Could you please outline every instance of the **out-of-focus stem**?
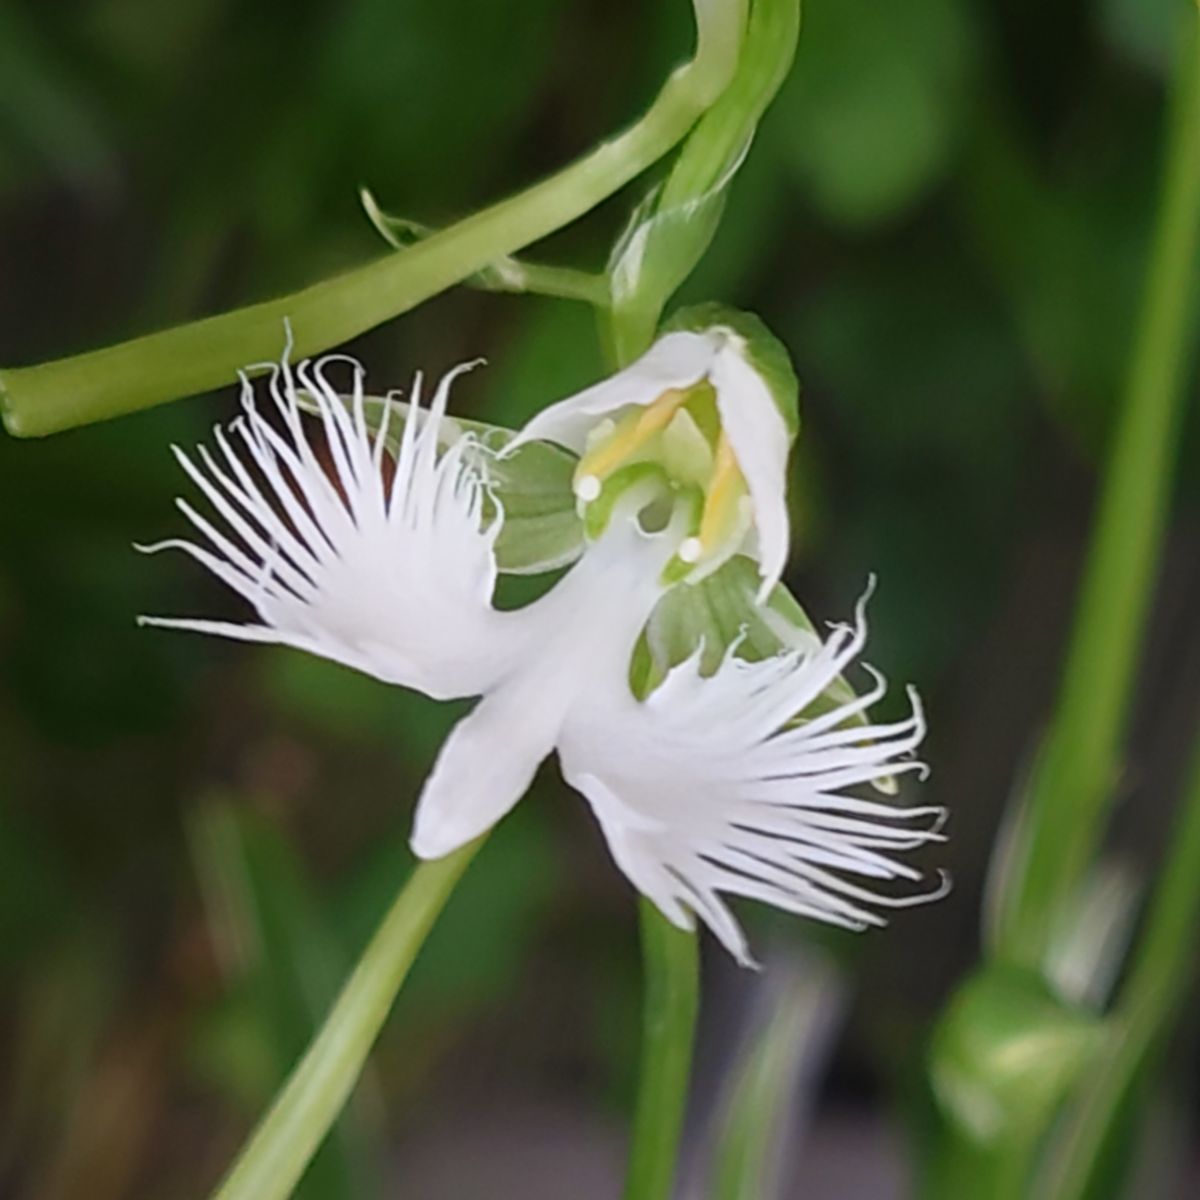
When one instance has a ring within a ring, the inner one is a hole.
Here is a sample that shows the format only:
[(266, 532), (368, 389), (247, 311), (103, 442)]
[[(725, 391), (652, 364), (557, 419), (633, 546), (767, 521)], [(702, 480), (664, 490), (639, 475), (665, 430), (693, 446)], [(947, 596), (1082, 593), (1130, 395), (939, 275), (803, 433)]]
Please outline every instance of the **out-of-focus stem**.
[(698, 946), (696, 934), (674, 928), (649, 900), (642, 899), (640, 909), (645, 981), (642, 1052), (632, 1148), (623, 1200), (669, 1200), (686, 1105), (699, 992)]
[(621, 188), (675, 146), (728, 85), (740, 56), (744, 14), (733, 0), (696, 0), (697, 48), (693, 59), (671, 75), (649, 110), (634, 125), (559, 173), (417, 244), (403, 254), (393, 254), (293, 294), (55, 362), (0, 371), (0, 407), (8, 431), (18, 436), (39, 436), (127, 413), (224, 385), (246, 365), (276, 360), (284, 343), (284, 321), (290, 322), (295, 354), (306, 355), (325, 350), (411, 308), (499, 259), (569, 224)]
[(993, 948), (1000, 956), (1034, 968), (1041, 963), (1058, 916), (1076, 892), (1094, 854), (1113, 792), (1136, 660), (1159, 558), (1172, 477), (1185, 377), (1196, 341), (1193, 301), (1200, 227), (1200, 46), (1195, 12), (1188, 12), (1174, 80), (1164, 175), (1155, 234), (1127, 383), (1115, 429), (1057, 707), (1032, 780), (1020, 839), (993, 935)]
[(1170, 840), (1166, 866), (1158, 884), (1128, 978), (1117, 1005), (1108, 1042), (1111, 1048), (1081, 1091), (1081, 1105), (1059, 1155), (1051, 1163), (1045, 1183), (1038, 1195), (1046, 1200), (1083, 1200), (1091, 1194), (1098, 1173), (1107, 1167), (1101, 1152), (1139, 1078), (1148, 1072), (1196, 968), (1195, 950), (1200, 938), (1200, 732), (1198, 728), (1191, 772), (1183, 799), (1184, 806)]
[(482, 838), (443, 858), (418, 865), (388, 912), (337, 999), (325, 1023), (215, 1193), (212, 1200), (287, 1200), (353, 1091), (367, 1057), (409, 969), (434, 922), (482, 842)]

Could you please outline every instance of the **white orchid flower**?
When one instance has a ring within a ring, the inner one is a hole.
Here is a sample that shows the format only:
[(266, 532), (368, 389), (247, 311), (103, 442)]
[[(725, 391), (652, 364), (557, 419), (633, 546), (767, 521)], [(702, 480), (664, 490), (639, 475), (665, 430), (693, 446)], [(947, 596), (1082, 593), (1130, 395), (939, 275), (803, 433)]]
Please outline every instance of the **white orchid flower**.
[[(650, 462), (627, 467), (607, 481), (603, 518), (577, 564), (539, 600), (517, 611), (501, 612), (491, 604), (505, 514), (488, 473), (494, 453), (444, 415), (451, 383), (466, 367), (448, 373), (423, 411), (419, 377), (408, 406), (389, 401), (370, 420), (359, 367), (348, 400), (331, 387), (323, 362), (276, 368), (270, 387), (282, 428), (257, 411), (249, 382), (243, 384), (243, 414), (228, 433), (216, 431), (216, 452), (175, 453), (223, 523), (223, 528), (181, 499), (179, 506), (203, 540), (160, 543), (186, 551), (255, 608), (258, 619), (248, 625), (202, 619), (144, 619), (147, 623), (299, 648), (437, 698), (480, 695), (478, 705), (451, 731), (418, 802), (411, 846), (420, 858), (441, 857), (486, 831), (520, 800), (541, 761), (557, 750), (565, 779), (589, 801), (620, 870), (675, 923), (690, 928), (698, 916), (742, 963), (750, 961), (744, 937), (721, 895), (745, 896), (852, 929), (882, 922), (877, 910), (929, 897), (880, 894), (871, 885), (922, 878), (900, 855), (940, 838), (941, 809), (900, 807), (854, 796), (855, 787), (924, 768), (912, 758), (925, 730), (915, 694), (909, 718), (890, 725), (863, 724), (865, 712), (885, 690), (881, 679), (870, 694), (830, 705), (833, 685), (863, 647), (864, 613), (825, 640), (799, 635), (785, 652), (751, 663), (729, 648), (711, 675), (701, 670), (702, 647), (672, 666), (644, 698), (630, 688), (631, 664), (695, 517), (695, 497)], [(312, 437), (301, 406), (316, 410)], [(404, 423), (393, 455), (395, 423)]]
[(790, 446), (797, 432), (796, 383), (784, 350), (756, 317), (713, 305), (683, 310), (644, 354), (623, 370), (575, 395), (550, 406), (533, 418), (513, 443), (514, 448), (534, 439), (552, 442), (582, 455), (574, 477), (576, 494), (585, 505), (599, 497), (606, 478), (620, 466), (649, 452), (672, 457), (680, 474), (689, 471), (706, 496), (699, 527), (680, 547), (680, 561), (697, 566), (693, 580), (716, 569), (750, 540), (751, 554), (760, 562), (762, 600), (780, 580), (789, 549), (789, 525), (786, 501), (786, 468)]

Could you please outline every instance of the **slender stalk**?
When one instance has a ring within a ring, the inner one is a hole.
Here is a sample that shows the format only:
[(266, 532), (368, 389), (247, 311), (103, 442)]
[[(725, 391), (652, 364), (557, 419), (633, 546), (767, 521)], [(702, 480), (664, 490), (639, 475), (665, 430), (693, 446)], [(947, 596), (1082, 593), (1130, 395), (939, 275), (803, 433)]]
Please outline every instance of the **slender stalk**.
[(1196, 340), (1193, 299), (1200, 231), (1200, 44), (1193, 10), (1180, 46), (1157, 225), (1125, 394), (1111, 444), (1108, 465), (1054, 721), (1033, 776), (1016, 868), (1000, 914), (995, 949), (1002, 956), (1035, 968), (1042, 959), (1057, 916), (1077, 889), (1103, 830), (1105, 809), (1112, 795), (1137, 654), (1159, 559), (1174, 463), (1184, 381)]
[(411, 308), (501, 258), (576, 220), (641, 173), (675, 146), (730, 82), (740, 53), (742, 32), (734, 6), (719, 0), (696, 0), (697, 48), (693, 59), (671, 75), (649, 110), (634, 125), (551, 178), (435, 234), (401, 254), (393, 254), (290, 295), (56, 362), (0, 371), (0, 406), (8, 432), (18, 436), (38, 436), (109, 418), (224, 385), (246, 365), (275, 360), (284, 341), (284, 321), (290, 322), (295, 354), (308, 355), (336, 345)]
[(1102, 1149), (1119, 1121), (1130, 1093), (1150, 1068), (1195, 972), (1195, 948), (1200, 937), (1200, 734), (1198, 730), (1193, 764), (1183, 800), (1184, 806), (1171, 839), (1167, 865), (1156, 890), (1134, 961), (1116, 1010), (1110, 1051), (1082, 1094), (1082, 1104), (1060, 1155), (1054, 1160), (1041, 1194), (1049, 1200), (1085, 1200), (1096, 1183), (1098, 1171), (1106, 1169)]
[(653, 207), (626, 242), (622, 255), (612, 271), (612, 306), (608, 334), (613, 358), (630, 358), (630, 348), (651, 339), (669, 299), (706, 252), (719, 223), (728, 188), (748, 150), (760, 120), (790, 70), (798, 42), (801, 22), (801, 0), (756, 0), (750, 8), (740, 60), (734, 78), (717, 102), (704, 114), (683, 145)]
[[(492, 261), (482, 270), (461, 280), (463, 284), (485, 290), (517, 294), (530, 293), (555, 298), (584, 301), (600, 308), (609, 303), (610, 291), (607, 275), (566, 267), (535, 262), (506, 255)], [(369, 219), (383, 238), (397, 251), (403, 252), (434, 234), (434, 229), (412, 220), (393, 216), (382, 211), (371, 190), (360, 187), (360, 201)]]
[(479, 839), (444, 858), (418, 865), (384, 918), (317, 1035), (215, 1193), (212, 1200), (287, 1200), (353, 1091), (369, 1051), (381, 1029), (411, 965), (447, 898), (483, 841)]
[(632, 1148), (623, 1200), (667, 1200), (671, 1193), (677, 1152), (685, 1112), (699, 993), (699, 972), (697, 935), (673, 927), (649, 900), (639, 902), (645, 973), (645, 990), (642, 1049)]

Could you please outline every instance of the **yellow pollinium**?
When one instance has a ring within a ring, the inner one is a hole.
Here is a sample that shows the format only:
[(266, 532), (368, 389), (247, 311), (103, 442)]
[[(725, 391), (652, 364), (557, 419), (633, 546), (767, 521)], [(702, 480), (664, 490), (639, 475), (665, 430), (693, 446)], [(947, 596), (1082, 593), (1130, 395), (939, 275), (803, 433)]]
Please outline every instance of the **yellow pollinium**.
[(711, 389), (706, 384), (688, 389), (667, 389), (651, 404), (599, 425), (575, 471), (573, 489), (582, 503), (588, 506), (599, 497), (606, 481), (624, 467), (638, 461), (657, 462), (680, 487), (694, 487), (704, 496), (692, 534), (680, 546), (676, 571), (682, 576), (741, 537), (748, 522), (748, 488), (733, 449), (720, 424)]
[(575, 471), (574, 488), (576, 495), (587, 503), (598, 496), (605, 479), (632, 459), (657, 435), (667, 428), (679, 409), (688, 399), (689, 391), (680, 389), (670, 389), (648, 406), (636, 410), (621, 418), (599, 445), (587, 452), (580, 461)]
[(686, 563), (699, 563), (732, 536), (736, 535), (743, 518), (744, 502), (748, 489), (735, 455), (726, 435), (722, 432), (718, 438), (712, 474), (705, 492), (705, 498), (697, 534), (685, 540), (679, 550), (679, 558)]

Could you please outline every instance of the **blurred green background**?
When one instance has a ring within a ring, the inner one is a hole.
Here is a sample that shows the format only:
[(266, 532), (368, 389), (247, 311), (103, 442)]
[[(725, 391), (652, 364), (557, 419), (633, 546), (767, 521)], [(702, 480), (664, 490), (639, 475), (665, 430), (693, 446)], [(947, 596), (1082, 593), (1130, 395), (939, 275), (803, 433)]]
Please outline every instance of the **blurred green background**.
[[(798, 1197), (882, 1200), (905, 1193), (916, 1057), (928, 1021), (975, 953), (988, 851), (1052, 698), (1109, 415), (1120, 387), (1149, 230), (1174, 0), (807, 0), (799, 60), (734, 187), (723, 229), (683, 298), (717, 298), (758, 311), (790, 347), (803, 383), (803, 437), (793, 463), (797, 535), (790, 582), (816, 619), (842, 618), (874, 570), (872, 661), (926, 697), (934, 774), (922, 797), (952, 807), (954, 896), (854, 943), (746, 913), (767, 961), (822, 981), (824, 1018), (809, 1040), (790, 1131)], [(180, 530), (170, 441), (196, 441), (235, 408), (233, 390), (39, 442), (0, 442), (0, 1195), (40, 1199), (202, 1196), (297, 1053), (410, 864), (405, 844), (415, 793), (456, 713), (298, 654), (136, 630), (135, 614), (237, 610), (184, 559), (142, 560), (130, 547)], [(362, 183), (390, 210), (440, 226), (560, 165), (635, 115), (690, 45), (689, 5), (608, 0), (0, 0), (0, 363), (23, 365), (284, 291), (383, 251), (355, 196)], [(426, 949), (351, 1114), (305, 1180), (305, 1196), (537, 1197), (615, 1195), (632, 1092), (640, 1003), (634, 903), (582, 805), (550, 771), (486, 848)], [(599, 374), (593, 317), (582, 306), (457, 290), (353, 344), (381, 388), (483, 353), (492, 364), (457, 387), (460, 412), (512, 424)], [(1191, 404), (1169, 555), (1152, 627), (1112, 852), (1136, 881), (1153, 870), (1200, 696), (1200, 429)], [(771, 980), (740, 973), (707, 946), (706, 1005), (685, 1170), (699, 1180), (732, 1060)], [(1196, 1195), (1195, 1045), (1185, 1030), (1133, 1195)], [(538, 251), (541, 257), (597, 267), (638, 186)]]

